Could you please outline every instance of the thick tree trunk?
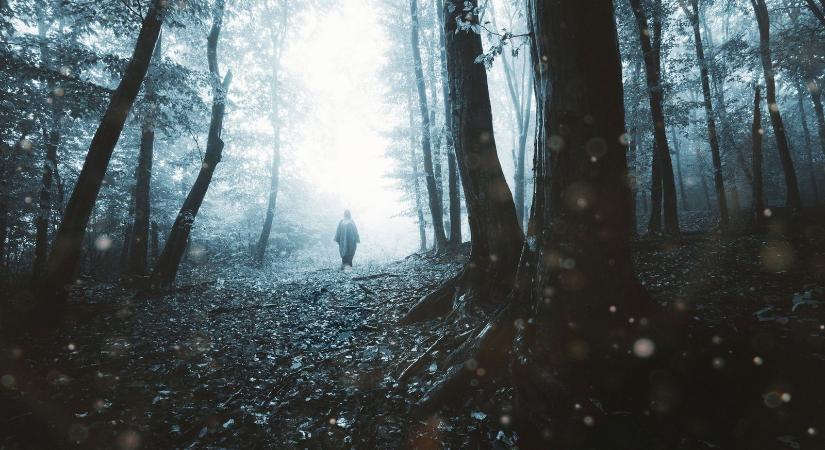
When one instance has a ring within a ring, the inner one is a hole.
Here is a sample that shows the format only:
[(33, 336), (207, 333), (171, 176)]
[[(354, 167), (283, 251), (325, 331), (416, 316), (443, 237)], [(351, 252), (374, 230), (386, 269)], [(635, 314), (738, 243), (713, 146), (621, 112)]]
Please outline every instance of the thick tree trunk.
[(765, 207), (763, 187), (763, 170), (762, 166), (763, 156), (762, 149), (763, 133), (760, 104), (761, 104), (760, 86), (755, 84), (754, 91), (754, 96), (753, 119), (751, 131), (752, 147), (752, 170), (753, 174), (752, 197), (754, 219), (757, 225), (763, 221)]
[(430, 209), (433, 225), (436, 249), (440, 251), (447, 248), (447, 240), (443, 224), (443, 204), (439, 192), (434, 172), (431, 143), (430, 117), (419, 44), (419, 24), (417, 0), (410, 0), (410, 13), (412, 22), (411, 29), (411, 49), (413, 58), (415, 79), (418, 95), (421, 118), (422, 149), (426, 182)]
[(804, 97), (802, 85), (797, 85), (797, 102), (799, 111), (800, 121), (802, 127), (805, 144), (805, 153), (809, 177), (814, 203), (816, 205), (819, 201), (819, 197), (816, 172), (815, 166), (812, 153), (812, 140), (811, 135), (807, 121), (807, 115), (805, 111), (803, 97)]
[[(141, 124), (141, 137), (134, 195), (134, 222), (132, 228), (132, 237), (129, 249), (128, 275), (133, 277), (146, 276), (148, 269), (148, 254), (151, 210), (150, 197), (155, 135), (155, 125), (158, 106), (156, 102), (155, 82), (151, 75), (146, 84), (146, 99), (148, 103), (147, 114)], [(155, 49), (153, 58), (156, 65), (161, 60), (161, 37), (159, 37)]]
[(723, 230), (727, 228), (729, 219), (722, 169), (721, 156), (714, 112), (713, 108), (708, 67), (708, 63), (705, 59), (700, 29), (698, 0), (691, 0), (692, 12), (690, 19), (693, 28), (695, 49), (699, 67), (708, 135), (708, 139), (711, 150), (714, 178), (714, 184), (717, 195), (718, 209), (720, 221), (720, 226)]
[(766, 87), (766, 97), (768, 105), (768, 111), (774, 134), (786, 184), (787, 206), (796, 211), (801, 210), (801, 198), (787, 134), (777, 101), (776, 94), (775, 75), (771, 58), (770, 41), (770, 30), (768, 10), (764, 0), (750, 0), (757, 19), (760, 38), (760, 58), (762, 63)]
[(461, 275), (444, 283), (440, 288), (420, 300), (402, 319), (402, 323), (425, 320), (448, 312), (452, 306), (454, 297), (462, 292), (477, 291), (483, 299), (492, 302), (501, 302), (504, 296), (488, 295), (498, 287), (507, 286), (512, 280), (523, 240), (523, 234), (517, 220), (513, 198), (505, 178), (497, 155), (492, 120), (492, 113), (485, 67), (474, 60), (482, 51), (480, 35), (468, 30), (457, 30), (457, 18), (474, 23), (478, 18), (466, 12), (462, 0), (449, 0), (444, 21), (451, 97), (453, 138), (467, 206), (472, 243), (470, 260)]
[[(658, 167), (662, 182), (662, 198), (664, 217), (664, 232), (669, 235), (679, 235), (679, 228), (676, 189), (672, 163), (666, 133), (666, 125), (664, 113), (663, 89), (661, 79), (660, 57), (661, 35), (661, 6), (659, 2), (653, 16), (653, 25), (655, 48), (651, 43), (646, 10), (641, 0), (630, 0), (631, 8), (636, 20), (644, 61), (654, 133), (655, 143), (654, 147), (656, 155), (654, 159), (654, 169)], [(654, 205), (652, 214), (658, 213)]]
[(113, 151), (132, 106), (148, 69), (160, 31), (166, 2), (162, 0), (154, 0), (146, 13), (131, 60), (127, 66), (122, 80), (113, 94), (108, 108), (92, 140), (82, 169), (69, 202), (54, 243), (54, 247), (47, 262), (43, 285), (46, 296), (53, 297), (62, 302), (65, 297), (65, 287), (71, 283), (77, 270), (83, 239), (90, 215), (95, 203)]
[(448, 163), (448, 184), (450, 227), (450, 245), (456, 247), (462, 242), (461, 207), (458, 169), (455, 157), (455, 148), (453, 142), (452, 117), (452, 107), (450, 96), (449, 78), (447, 65), (446, 46), (446, 39), (444, 33), (444, 7), (443, 0), (433, 2), (437, 10), (440, 58), (440, 63), (444, 112), (444, 132)]
[(150, 288), (161, 288), (172, 284), (176, 276), (180, 263), (188, 244), (192, 225), (202, 204), (217, 165), (221, 160), (224, 143), (221, 138), (228, 91), (232, 78), (231, 71), (227, 73), (221, 84), (217, 56), (217, 47), (222, 25), (225, 0), (218, 0), (214, 16), (214, 21), (207, 42), (207, 55), (213, 86), (213, 100), (210, 125), (203, 162), (199, 174), (174, 222), (172, 229), (150, 278)]

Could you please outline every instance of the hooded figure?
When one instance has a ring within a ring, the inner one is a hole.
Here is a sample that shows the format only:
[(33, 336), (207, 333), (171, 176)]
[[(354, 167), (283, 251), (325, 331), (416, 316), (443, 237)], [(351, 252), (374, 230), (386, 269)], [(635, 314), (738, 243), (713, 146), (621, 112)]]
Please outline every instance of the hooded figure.
[(342, 269), (352, 266), (352, 262), (358, 243), (360, 243), (360, 238), (355, 224), (352, 220), (350, 210), (344, 211), (344, 218), (339, 222), (334, 241), (338, 243), (340, 255), (342, 259)]

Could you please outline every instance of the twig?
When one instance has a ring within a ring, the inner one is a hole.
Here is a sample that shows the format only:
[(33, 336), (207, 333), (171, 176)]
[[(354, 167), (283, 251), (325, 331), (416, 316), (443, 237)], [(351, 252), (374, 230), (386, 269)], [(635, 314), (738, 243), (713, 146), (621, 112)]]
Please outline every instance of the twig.
[(423, 359), (426, 356), (439, 344), (446, 338), (446, 333), (438, 339), (429, 347), (414, 361), (400, 374), (397, 380), (400, 382), (407, 378), (412, 372), (420, 363)]
[(376, 295), (375, 292), (360, 283), (358, 283), (358, 285), (363, 291), (369, 295)]
[(243, 388), (241, 388), (227, 399), (227, 400), (220, 405), (220, 408), (224, 408), (230, 404), (243, 390)]
[(363, 281), (370, 280), (383, 277), (399, 277), (401, 276), (397, 274), (387, 273), (378, 273), (380, 274), (376, 274), (367, 276), (355, 277), (351, 279), (354, 281)]

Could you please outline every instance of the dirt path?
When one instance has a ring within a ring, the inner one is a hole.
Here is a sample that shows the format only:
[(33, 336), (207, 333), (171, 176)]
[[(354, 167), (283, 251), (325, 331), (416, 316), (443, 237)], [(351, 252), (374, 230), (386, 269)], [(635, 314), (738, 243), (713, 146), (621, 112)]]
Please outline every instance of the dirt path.
[[(128, 300), (128, 294), (114, 287), (95, 286), (80, 291), (72, 303), (72, 322), (59, 335), (37, 345), (18, 342), (7, 349), (12, 360), (3, 382), (13, 384), (18, 415), (8, 410), (0, 419), (0, 434), (9, 439), (28, 428), (45, 445), (73, 441), (84, 447), (146, 448), (203, 446), (260, 447), (340, 447), (349, 443), (368, 448), (376, 445), (399, 446), (406, 438), (407, 424), (399, 421), (409, 408), (405, 395), (421, 395), (414, 383), (409, 390), (400, 389), (394, 378), (435, 339), (426, 331), (411, 333), (394, 326), (397, 315), (457, 265), (443, 266), (411, 259), (407, 262), (347, 272), (324, 270), (280, 276), (221, 279), (192, 285), (165, 296), (144, 300)], [(43, 369), (43, 361), (52, 361), (54, 370)]]
[[(0, 447), (16, 448), (28, 439), (31, 447), (136, 448), (385, 448), (441, 446), (509, 445), (507, 388), (503, 386), (494, 399), (468, 399), (464, 408), (428, 421), (415, 421), (408, 412), (432, 381), (426, 375), (437, 370), (438, 357), (453, 345), (441, 322), (401, 328), (395, 325), (397, 317), (416, 299), (460, 267), (460, 263), (411, 258), (403, 262), (357, 269), (350, 273), (328, 270), (258, 273), (246, 267), (221, 268), (204, 282), (188, 284), (169, 294), (141, 300), (130, 300), (132, 294), (114, 286), (91, 284), (77, 290), (71, 304), (71, 321), (53, 336), (31, 336), (2, 344), (0, 401), (7, 405), (0, 412)], [(800, 250), (787, 270), (770, 273), (760, 258), (766, 243), (744, 240), (689, 239), (682, 243), (650, 242), (641, 244), (637, 261), (641, 279), (662, 303), (676, 307), (682, 302), (700, 318), (755, 335), (770, 335), (774, 343), (760, 354), (769, 365), (787, 353), (805, 353), (781, 380), (798, 380), (792, 370), (803, 369), (825, 375), (822, 309), (792, 308), (795, 295), (813, 291), (812, 300), (819, 301), (817, 270), (824, 262)], [(811, 442), (804, 428), (784, 430), (768, 448), (783, 448), (789, 442)], [(805, 422), (825, 432), (825, 417), (818, 415)], [(401, 373), (414, 362), (417, 369), (403, 384), (397, 381)], [(755, 313), (767, 307), (772, 308), (757, 319)], [(212, 278), (218, 272), (227, 278)]]

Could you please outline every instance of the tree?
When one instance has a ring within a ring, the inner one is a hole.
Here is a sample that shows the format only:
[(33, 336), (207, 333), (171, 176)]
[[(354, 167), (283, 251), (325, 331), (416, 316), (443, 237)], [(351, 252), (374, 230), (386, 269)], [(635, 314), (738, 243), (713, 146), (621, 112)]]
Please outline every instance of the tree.
[(784, 124), (777, 101), (776, 92), (775, 73), (771, 57), (770, 40), (770, 26), (768, 9), (764, 0), (751, 0), (757, 22), (760, 37), (759, 44), (760, 49), (759, 53), (762, 65), (765, 80), (766, 98), (768, 105), (768, 113), (770, 118), (783, 171), (786, 187), (787, 205), (797, 212), (801, 209), (801, 199), (789, 143)]
[(822, 25), (825, 26), (825, 0), (819, 0), (819, 5), (813, 0), (805, 0), (807, 7)]
[(812, 142), (811, 135), (808, 124), (803, 100), (804, 96), (804, 89), (801, 85), (797, 85), (797, 104), (799, 112), (799, 120), (801, 124), (805, 146), (805, 159), (807, 163), (808, 174), (811, 185), (812, 195), (813, 193), (814, 204), (818, 203), (819, 199), (816, 172), (812, 151)]
[(690, 10), (684, 5), (685, 12), (689, 17), (693, 30), (697, 64), (699, 65), (704, 107), (708, 134), (708, 139), (711, 151), (714, 173), (714, 182), (717, 198), (720, 221), (720, 225), (723, 230), (728, 226), (729, 219), (725, 188), (722, 173), (722, 166), (716, 122), (712, 101), (708, 63), (705, 58), (704, 49), (700, 29), (699, 0), (690, 0), (691, 4)]
[(450, 245), (457, 246), (462, 243), (462, 236), (460, 190), (458, 171), (453, 140), (452, 123), (452, 106), (450, 100), (449, 79), (447, 66), (446, 47), (446, 39), (444, 33), (444, 5), (443, 0), (437, 0), (434, 4), (437, 11), (437, 28), (438, 28), (442, 93), (444, 110), (444, 133), (448, 164), (448, 183), (450, 230)]
[(273, 18), (270, 24), (269, 31), (272, 46), (271, 50), (272, 54), (270, 61), (271, 66), (270, 93), (271, 98), (269, 115), (270, 123), (273, 128), (273, 135), (270, 182), (267, 209), (263, 226), (255, 251), (254, 257), (256, 264), (262, 264), (265, 256), (274, 219), (280, 179), (281, 143), (280, 90), (279, 81), (281, 56), (289, 25), (290, 13), (289, 3), (280, 4), (281, 11), (278, 15), (268, 7), (269, 15)]
[(223, 23), (225, 0), (216, 0), (213, 16), (213, 24), (207, 39), (207, 59), (212, 82), (212, 91), (213, 99), (209, 131), (203, 161), (197, 178), (194, 183), (177, 216), (163, 250), (150, 277), (149, 284), (150, 288), (158, 288), (168, 286), (174, 282), (181, 260), (188, 244), (192, 225), (203, 202), (217, 165), (221, 160), (224, 143), (221, 137), (226, 106), (227, 93), (232, 79), (232, 72), (228, 71), (221, 82), (217, 52), (218, 43)]
[(419, 251), (423, 253), (427, 251), (427, 244), (426, 225), (421, 197), (421, 192), (419, 183), (420, 175), (418, 165), (418, 160), (415, 150), (417, 143), (417, 137), (415, 131), (415, 121), (413, 103), (413, 98), (414, 94), (412, 90), (408, 90), (407, 101), (407, 107), (409, 118), (409, 163), (412, 168), (412, 181), (414, 185), (413, 191), (419, 234), (419, 243), (420, 241)]
[[(131, 229), (131, 241), (128, 247), (129, 251), (128, 274), (132, 276), (145, 276), (148, 269), (148, 253), (151, 212), (150, 198), (155, 139), (155, 130), (157, 118), (156, 81), (151, 74), (146, 84), (146, 101), (148, 105), (148, 111), (142, 119), (140, 128), (141, 133), (138, 163), (135, 174), (136, 181), (134, 191), (134, 222)], [(162, 43), (160, 36), (155, 47), (153, 59), (156, 65), (160, 60)]]
[[(512, 54), (508, 57), (507, 52), (502, 52), (500, 57), (504, 70), (507, 89), (515, 117), (515, 128), (517, 132), (517, 140), (515, 152), (514, 195), (517, 217), (523, 227), (526, 220), (526, 190), (525, 167), (527, 137), (530, 124), (533, 95), (532, 80), (528, 72), (530, 65), (529, 56), (522, 57), (521, 80), (518, 80)], [(489, 0), (488, 4), (490, 11), (491, 25), (499, 31), (496, 21), (496, 14), (493, 1)]]
[[(36, 224), (35, 257), (33, 264), (33, 275), (36, 280), (42, 275), (47, 259), (49, 236), (49, 221), (52, 210), (52, 194), (55, 175), (57, 168), (57, 152), (61, 140), (60, 123), (63, 116), (64, 89), (53, 82), (49, 83), (50, 123), (47, 130), (44, 126), (43, 132), (46, 145), (46, 151), (39, 197), (39, 206)], [(45, 40), (50, 27), (46, 20), (44, 10), (38, 10), (38, 35), (42, 40), (39, 47), (41, 58), (44, 64), (52, 70), (59, 66), (60, 62), (49, 50)], [(58, 16), (54, 19), (58, 24), (58, 34), (63, 34), (62, 18)]]
[(762, 150), (763, 130), (761, 122), (761, 111), (760, 106), (761, 102), (760, 87), (757, 83), (754, 87), (753, 120), (751, 129), (752, 149), (752, 166), (753, 178), (752, 191), (753, 213), (754, 220), (757, 225), (761, 224), (765, 208), (763, 188), (763, 175), (762, 165), (763, 157)]
[[(535, 165), (535, 192), (528, 233), (511, 293), (490, 318), (488, 325), (472, 336), (446, 360), (452, 367), (423, 400), (425, 405), (436, 405), (454, 398), (467, 398), (462, 394), (481, 382), (506, 375), (508, 368), (517, 391), (517, 423), (521, 444), (526, 448), (574, 448), (566, 439), (576, 431), (571, 414), (574, 400), (588, 395), (588, 388), (597, 384), (599, 372), (608, 367), (613, 344), (625, 348), (637, 339), (642, 329), (629, 324), (629, 318), (652, 318), (658, 311), (634, 275), (630, 248), (631, 226), (631, 192), (627, 177), (626, 144), (621, 70), (612, 2), (593, 0), (575, 3), (563, 0), (532, 0), (530, 4), (533, 61), (542, 61), (534, 67), (538, 129)], [(623, 381), (646, 383), (646, 377), (623, 372)], [(571, 348), (583, 348), (592, 356), (578, 360)], [(619, 400), (614, 388), (611, 400)], [(476, 368), (485, 370), (482, 378)]]
[(822, 97), (822, 90), (819, 83), (815, 80), (814, 80), (809, 83), (809, 89), (817, 121), (817, 126), (818, 134), (823, 155), (825, 155), (825, 109), (823, 108)]
[(410, 0), (410, 13), (412, 22), (411, 29), (411, 48), (413, 59), (414, 71), (421, 117), (421, 143), (424, 162), (424, 169), (430, 209), (434, 231), (434, 238), (437, 251), (447, 248), (447, 240), (443, 224), (443, 205), (437, 184), (433, 166), (433, 158), (429, 108), (428, 104), (419, 43), (419, 24), (417, 0)]
[[(663, 101), (664, 96), (661, 75), (661, 1), (657, 0), (653, 16), (653, 30), (654, 46), (651, 42), (646, 9), (641, 0), (629, 0), (636, 23), (643, 56), (654, 134), (654, 150), (652, 184), (653, 182), (652, 195), (661, 187), (664, 216), (664, 233), (671, 235), (679, 233), (678, 213), (675, 182), (670, 152), (667, 140)], [(652, 211), (650, 232), (655, 233), (659, 232), (657, 225), (658, 220), (652, 215), (659, 215), (655, 200)]]
[(53, 249), (47, 261), (42, 283), (45, 296), (56, 298), (61, 304), (65, 296), (65, 287), (70, 284), (76, 273), (85, 232), (114, 148), (119, 138), (125, 122), (148, 70), (156, 43), (158, 39), (167, 3), (162, 0), (153, 0), (143, 20), (140, 32), (132, 56), (121, 81), (111, 98), (109, 105), (91, 142), (84, 164), (65, 212), (59, 229), (56, 236)]
[(446, 4), (445, 29), (452, 123), (453, 140), (467, 207), (472, 242), (470, 259), (461, 274), (448, 280), (434, 291), (423, 298), (407, 313), (402, 322), (407, 323), (431, 318), (449, 312), (453, 299), (466, 293), (470, 299), (476, 296), (493, 301), (500, 301), (493, 293), (497, 287), (510, 285), (519, 256), (523, 235), (517, 220), (512, 194), (507, 184), (497, 155), (492, 120), (492, 113), (485, 67), (475, 61), (482, 52), (481, 39), (478, 33), (478, 2), (463, 2), (459, 0), (449, 0)]

